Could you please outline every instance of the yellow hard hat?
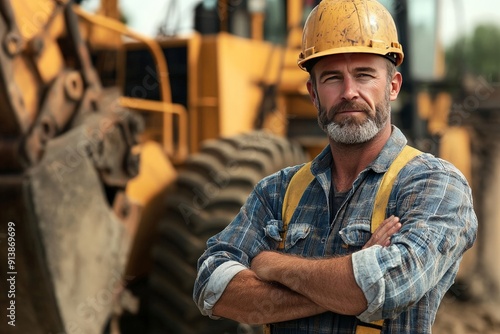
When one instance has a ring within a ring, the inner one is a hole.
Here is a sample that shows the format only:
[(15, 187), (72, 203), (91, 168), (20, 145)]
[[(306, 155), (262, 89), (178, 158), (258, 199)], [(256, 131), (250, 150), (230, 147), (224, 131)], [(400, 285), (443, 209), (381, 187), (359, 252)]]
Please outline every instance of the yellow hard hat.
[(298, 59), (298, 66), (304, 70), (311, 69), (305, 64), (314, 59), (328, 55), (346, 53), (368, 53), (386, 56), (398, 66), (403, 62), (404, 56), (402, 46), (398, 41), (397, 29), (392, 17), (386, 8), (376, 0), (323, 0), (312, 10), (307, 19), (304, 26), (302, 40), (302, 50)]

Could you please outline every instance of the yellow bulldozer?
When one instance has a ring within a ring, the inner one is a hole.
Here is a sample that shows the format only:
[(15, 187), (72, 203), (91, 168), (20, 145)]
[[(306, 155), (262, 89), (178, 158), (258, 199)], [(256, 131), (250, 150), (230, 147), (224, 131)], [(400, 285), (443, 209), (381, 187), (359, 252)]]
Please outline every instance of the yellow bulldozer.
[[(197, 7), (198, 31), (188, 36), (162, 36), (152, 39), (132, 31), (122, 22), (117, 0), (102, 0), (98, 13), (91, 13), (68, 0), (1, 1), (0, 6), (0, 97), (3, 109), (0, 113), (0, 246), (2, 292), (0, 302), (8, 317), (0, 326), (7, 333), (259, 333), (262, 329), (229, 321), (215, 321), (202, 317), (191, 298), (197, 262), (207, 238), (224, 228), (238, 211), (257, 180), (283, 167), (302, 163), (317, 154), (328, 142), (316, 125), (316, 114), (304, 86), (309, 76), (296, 66), (303, 18), (317, 1), (290, 0), (284, 1), (244, 1), (214, 1), (215, 6), (207, 7), (204, 2)], [(464, 125), (450, 127), (451, 96), (434, 84), (441, 68), (430, 51), (432, 68), (427, 77), (414, 80), (410, 65), (402, 69), (408, 84), (400, 105), (393, 106), (393, 118), (418, 147), (452, 160), (470, 179), (471, 171), (470, 131)], [(396, 16), (404, 45), (412, 1), (384, 1)], [(466, 281), (476, 261), (474, 255), (462, 276)], [(437, 41), (431, 40), (432, 50), (436, 50)]]
[[(209, 331), (220, 332), (221, 328), (237, 328), (240, 324), (200, 320), (190, 299), (195, 264), (206, 238), (226, 226), (258, 179), (282, 167), (306, 161), (306, 154), (299, 145), (265, 131), (255, 124), (269, 122), (267, 117), (257, 118), (262, 87), (270, 84), (261, 79), (275, 80), (272, 73), (256, 68), (239, 70), (251, 54), (256, 61), (269, 62), (271, 55), (282, 51), (265, 42), (253, 43), (225, 32), (213, 37), (170, 38), (163, 41), (143, 38), (112, 17), (116, 2), (102, 2), (102, 15), (86, 13), (75, 2), (43, 0), (25, 2), (1, 1), (0, 33), (2, 37), (0, 94), (4, 107), (1, 113), (1, 244), (7, 247), (2, 253), (2, 280), (7, 288), (0, 300), (9, 320), (1, 323), (2, 332), (37, 333), (98, 333), (122, 327), (130, 318), (119, 314), (132, 314), (139, 320), (146, 311), (147, 321), (132, 321), (144, 327), (134, 332), (154, 331), (175, 333)], [(226, 54), (220, 48), (236, 51), (232, 68), (224, 66)], [(232, 84), (223, 77), (238, 69), (238, 80)], [(116, 76), (106, 74), (106, 58), (110, 59)], [(230, 95), (225, 91), (232, 86), (244, 94)], [(180, 61), (167, 67), (169, 54)], [(179, 103), (177, 94), (188, 96), (189, 100)], [(275, 122), (280, 129), (284, 129), (283, 118)], [(151, 66), (144, 59), (144, 49), (150, 58)], [(139, 62), (132, 63), (137, 49)], [(270, 63), (268, 68), (271, 72), (277, 65)], [(124, 43), (125, 37), (135, 41)]]

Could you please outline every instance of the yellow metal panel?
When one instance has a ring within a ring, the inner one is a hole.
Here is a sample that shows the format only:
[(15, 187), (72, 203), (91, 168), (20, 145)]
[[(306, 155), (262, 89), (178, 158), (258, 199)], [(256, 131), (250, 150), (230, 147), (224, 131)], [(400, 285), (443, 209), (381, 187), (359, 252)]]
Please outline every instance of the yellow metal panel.
[(203, 37), (200, 49), (200, 55), (198, 63), (198, 75), (199, 81), (197, 87), (198, 96), (197, 94), (195, 104), (197, 107), (198, 120), (195, 124), (198, 130), (196, 132), (200, 141), (207, 139), (211, 139), (219, 137), (219, 115), (218, 111), (219, 105), (219, 85), (217, 55), (217, 35), (209, 36)]
[(302, 21), (304, 13), (303, 12), (303, 0), (287, 0), (287, 31), (289, 31), (287, 42), (288, 47), (300, 49), (295, 55), (294, 58), (295, 64), (300, 51), (301, 44), (302, 38)]
[[(273, 52), (273, 48), (270, 43), (242, 38), (222, 33), (218, 35), (218, 55), (217, 55), (219, 83), (219, 113), (220, 135), (227, 136), (250, 131), (254, 128), (254, 124), (262, 97), (262, 90), (259, 86), (260, 82), (271, 82), (276, 81), (281, 52)], [(271, 56), (271, 63), (268, 63)]]
[(443, 132), (440, 143), (439, 157), (452, 163), (460, 170), (472, 185), (471, 158), (471, 141), (469, 131), (464, 127), (450, 127)]
[[(355, 334), (378, 334), (382, 333), (382, 329), (375, 328), (363, 326), (361, 325), (357, 325)], [(383, 327), (384, 321), (385, 320), (378, 320), (373, 322), (370, 324), (381, 326), (379, 327)]]
[(287, 131), (288, 121), (286, 111), (286, 101), (284, 97), (278, 96), (276, 103), (277, 103), (277, 110), (267, 115), (267, 116), (264, 120), (263, 129), (279, 136), (286, 137)]
[(265, 17), (264, 13), (253, 13), (251, 16), (251, 33), (252, 39), (257, 40), (263, 40), (264, 38), (264, 29), (263, 31), (264, 25), (264, 21)]
[[(63, 23), (62, 11), (57, 14), (53, 11), (56, 9), (54, 0), (39, 0), (35, 1), (11, 1), (17, 25), (29, 51), (35, 55), (37, 69), (44, 83), (53, 80), (62, 69), (63, 62), (59, 47), (56, 42), (56, 38), (63, 32)], [(16, 72), (15, 76), (24, 80), (30, 75), (25, 73), (17, 74), (21, 69), (16, 68)], [(35, 99), (27, 95), (31, 93), (23, 93), (25, 100), (29, 103)], [(27, 89), (26, 81), (21, 81), (23, 89)], [(22, 70), (32, 71), (25, 66), (21, 66)], [(30, 77), (30, 84), (33, 85), (33, 81)], [(36, 40), (43, 38), (41, 41)]]
[(108, 49), (113, 50), (117, 49), (121, 47), (122, 43), (121, 35), (118, 33), (105, 28), (94, 25), (91, 25), (88, 34), (88, 39), (90, 44), (93, 49)]
[(154, 240), (157, 229), (156, 225), (163, 216), (163, 201), (165, 192), (175, 179), (177, 175), (175, 168), (167, 158), (160, 144), (153, 141), (149, 141), (142, 144), (139, 175), (127, 183), (126, 193), (131, 202), (139, 206), (141, 219), (135, 231), (132, 247), (126, 268), (126, 274), (136, 277), (145, 274), (149, 272), (151, 263), (150, 259), (151, 245), (151, 240)]
[(17, 24), (24, 39), (28, 40), (39, 33), (41, 30), (47, 23), (55, 7), (55, 2), (52, 0), (39, 0), (33, 1), (10, 1), (13, 9)]
[(448, 129), (448, 118), (452, 103), (452, 99), (450, 94), (444, 91), (437, 94), (436, 98), (432, 98), (428, 91), (420, 91), (417, 96), (417, 107), (418, 115), (424, 120), (428, 120), (428, 129), (431, 134), (435, 135), (439, 135)]
[(299, 91), (305, 93), (303, 94), (308, 94), (306, 84), (309, 78), (309, 74), (307, 72), (300, 70), (297, 64), (297, 56), (301, 51), (294, 48), (287, 48), (285, 51), (285, 56), (283, 66), (283, 71), (281, 74), (280, 87), (280, 91), (285, 92), (295, 92)]
[(150, 141), (143, 144), (141, 148), (141, 155), (139, 171), (139, 175), (128, 182), (126, 192), (131, 201), (144, 205), (155, 195), (171, 183), (176, 178), (176, 171), (173, 165), (167, 158), (161, 147), (157, 142)]
[(24, 119), (34, 120), (38, 112), (39, 99), (40, 93), (38, 81), (30, 63), (25, 57), (21, 56), (13, 59), (13, 78), (9, 90), (12, 95), (13, 93), (15, 97), (14, 102), (22, 101), (22, 106), (19, 110), (26, 111), (26, 115), (21, 115)]
[(57, 36), (62, 36), (66, 31), (66, 25), (63, 11), (62, 10), (59, 14), (54, 17), (52, 21), (48, 30), (49, 31), (49, 35), (53, 36), (54, 39), (56, 35)]
[(424, 120), (428, 120), (432, 112), (433, 103), (430, 95), (429, 92), (425, 91), (420, 91), (417, 96), (417, 111), (419, 116)]
[(58, 74), (63, 70), (64, 62), (59, 46), (51, 35), (44, 38), (44, 47), (39, 56), (36, 63), (38, 71), (43, 82), (46, 84), (55, 79)]
[(193, 153), (198, 151), (200, 142), (200, 135), (198, 131), (199, 113), (198, 107), (199, 85), (200, 77), (199, 79), (200, 67), (199, 61), (201, 54), (201, 35), (197, 33), (193, 33), (188, 40), (188, 96), (189, 124), (186, 130), (189, 134), (189, 143), (190, 152)]
[(303, 0), (287, 0), (287, 20), (288, 30), (289, 30), (295, 27), (301, 27), (302, 20), (303, 16), (303, 7), (304, 5)]
[(433, 106), (433, 111), (430, 115), (428, 126), (430, 134), (440, 134), (448, 128), (448, 124), (449, 114), (451, 109), (452, 103), (452, 98), (450, 94), (446, 92), (440, 92), (436, 97)]
[(292, 116), (296, 116), (304, 118), (313, 119), (317, 117), (317, 110), (311, 102), (309, 95), (300, 94), (287, 94), (287, 113)]

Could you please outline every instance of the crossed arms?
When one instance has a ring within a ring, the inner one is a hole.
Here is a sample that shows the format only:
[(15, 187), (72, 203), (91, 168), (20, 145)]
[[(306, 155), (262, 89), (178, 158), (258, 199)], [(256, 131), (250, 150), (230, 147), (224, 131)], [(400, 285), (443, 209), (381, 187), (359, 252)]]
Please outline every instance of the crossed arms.
[[(268, 251), (263, 251), (252, 260), (250, 269), (243, 270), (234, 276), (213, 308), (213, 315), (231, 319), (245, 323), (256, 324), (273, 323), (311, 316), (328, 311), (348, 315), (357, 315), (363, 312), (367, 306), (367, 300), (355, 280), (353, 270), (351, 255), (324, 259), (314, 259)], [(392, 235), (402, 228), (398, 218), (390, 217), (383, 222), (364, 247), (365, 249), (374, 245), (388, 246)]]

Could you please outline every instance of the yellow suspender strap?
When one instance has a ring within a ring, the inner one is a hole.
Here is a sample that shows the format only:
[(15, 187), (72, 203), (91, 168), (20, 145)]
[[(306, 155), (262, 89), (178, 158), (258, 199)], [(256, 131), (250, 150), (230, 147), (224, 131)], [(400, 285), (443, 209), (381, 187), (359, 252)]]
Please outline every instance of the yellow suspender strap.
[(298, 170), (296, 174), (292, 178), (287, 188), (284, 199), (282, 209), (283, 232), (281, 234), (281, 241), (277, 249), (284, 249), (284, 245), (289, 222), (290, 222), (295, 210), (298, 205), (301, 198), (307, 187), (314, 178), (310, 170), (311, 162), (308, 162)]
[[(392, 188), (397, 176), (402, 168), (411, 160), (422, 152), (410, 146), (406, 145), (393, 162), (383, 177), (375, 199), (371, 222), (371, 232), (373, 233), (379, 226), (385, 218), (386, 209)], [(281, 235), (281, 241), (277, 249), (284, 249), (284, 244), (289, 223), (300, 200), (307, 187), (314, 178), (310, 170), (311, 161), (302, 167), (292, 178), (287, 188), (285, 195), (282, 209), (283, 231)], [(383, 326), (384, 320), (380, 320), (365, 325), (359, 324), (356, 328), (356, 334), (380, 334)], [(266, 334), (271, 332), (268, 324), (264, 329)]]
[[(392, 188), (397, 176), (402, 168), (411, 160), (422, 152), (410, 146), (406, 145), (393, 162), (383, 177), (375, 198), (374, 206), (372, 214), (371, 225), (372, 234), (379, 226), (385, 218), (386, 209)], [(281, 236), (282, 240), (279, 245), (278, 249), (283, 249), (288, 225), (301, 198), (306, 188), (314, 178), (310, 170), (311, 161), (302, 167), (292, 178), (287, 188), (284, 199), (282, 208), (283, 232)]]
[[(284, 249), (286, 234), (288, 229), (288, 225), (296, 208), (298, 205), (301, 198), (307, 187), (314, 178), (310, 170), (311, 162), (308, 162), (298, 170), (296, 174), (292, 178), (285, 193), (282, 209), (283, 232), (280, 233), (281, 239), (277, 249), (281, 250)], [(271, 334), (271, 329), (269, 324), (263, 325), (263, 334)]]
[(387, 170), (383, 177), (376, 195), (372, 214), (371, 225), (371, 230), (372, 234), (376, 230), (386, 217), (385, 218), (386, 209), (391, 191), (394, 183), (401, 169), (411, 160), (422, 152), (410, 146), (406, 145)]
[(379, 334), (382, 332), (384, 321), (384, 319), (380, 320), (379, 320), (369, 323), (361, 323), (357, 325), (355, 334)]

